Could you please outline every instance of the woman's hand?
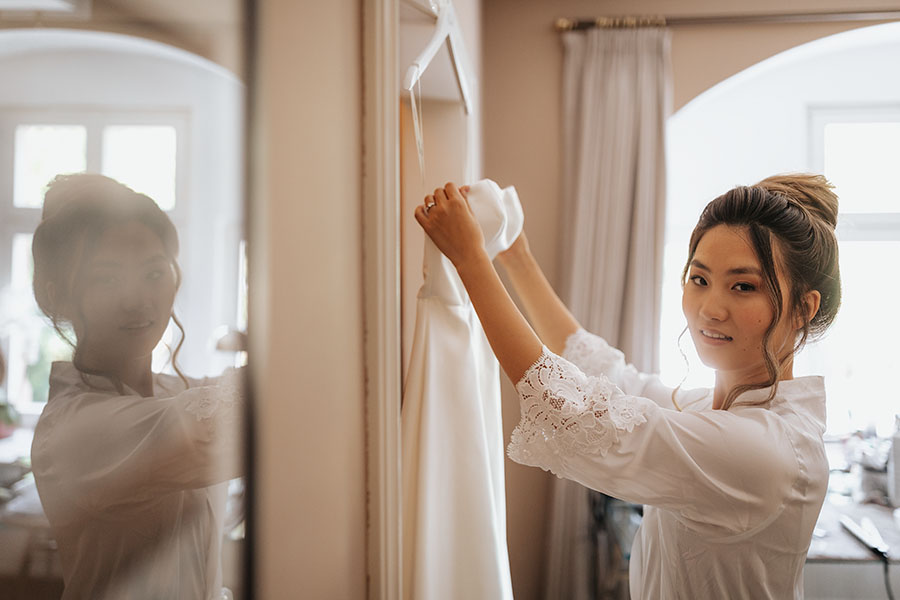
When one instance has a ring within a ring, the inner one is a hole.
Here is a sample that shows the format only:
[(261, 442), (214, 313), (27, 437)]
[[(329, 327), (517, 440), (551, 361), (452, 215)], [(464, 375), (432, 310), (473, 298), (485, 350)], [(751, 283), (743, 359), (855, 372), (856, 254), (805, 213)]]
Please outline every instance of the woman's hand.
[(484, 237), (465, 196), (468, 187), (459, 188), (451, 182), (440, 188), (435, 189), (433, 194), (426, 196), (424, 203), (415, 208), (415, 219), (440, 250), (457, 268), (473, 260), (480, 260), (486, 256)]

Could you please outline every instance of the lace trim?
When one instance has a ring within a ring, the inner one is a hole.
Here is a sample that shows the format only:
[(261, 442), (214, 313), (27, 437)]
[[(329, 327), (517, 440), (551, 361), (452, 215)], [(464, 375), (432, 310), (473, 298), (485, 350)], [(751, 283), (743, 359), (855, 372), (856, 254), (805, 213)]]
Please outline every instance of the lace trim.
[(238, 405), (243, 403), (242, 382), (239, 370), (226, 371), (217, 384), (189, 389), (184, 394), (188, 396), (183, 410), (194, 416), (198, 422), (204, 422), (209, 433), (213, 435), (219, 428), (232, 426), (238, 419)]
[(539, 360), (528, 369), (516, 386), (521, 399), (522, 419), (513, 432), (508, 451), (509, 457), (519, 463), (540, 467), (561, 476), (563, 462), (566, 458), (578, 455), (605, 455), (619, 439), (619, 432), (631, 432), (635, 426), (646, 422), (642, 407), (633, 397), (626, 396), (605, 377), (587, 376), (571, 363), (551, 353), (545, 347)]
[(616, 374), (624, 364), (624, 356), (621, 351), (611, 346), (601, 337), (590, 333), (583, 329), (580, 329), (567, 338), (562, 356), (579, 367), (583, 371), (590, 375), (599, 375), (603, 374), (615, 378)]

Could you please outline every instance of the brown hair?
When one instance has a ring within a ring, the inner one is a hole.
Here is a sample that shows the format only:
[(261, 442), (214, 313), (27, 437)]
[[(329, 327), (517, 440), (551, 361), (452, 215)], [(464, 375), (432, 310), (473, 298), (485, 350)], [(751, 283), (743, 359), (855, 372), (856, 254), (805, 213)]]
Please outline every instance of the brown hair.
[[(765, 403), (773, 398), (786, 361), (779, 361), (770, 345), (772, 335), (785, 312), (790, 317), (804, 315), (802, 328), (792, 351), (793, 356), (808, 340), (820, 337), (832, 323), (840, 306), (841, 290), (838, 257), (838, 245), (835, 233), (838, 211), (838, 199), (832, 190), (833, 186), (821, 175), (805, 174), (789, 174), (769, 177), (752, 186), (737, 187), (716, 198), (705, 207), (690, 238), (688, 259), (682, 274), (683, 286), (698, 245), (704, 234), (717, 225), (728, 225), (744, 229), (762, 268), (767, 291), (774, 310), (773, 320), (766, 331), (763, 340), (764, 357), (768, 378), (765, 383), (740, 385), (730, 390), (722, 406), (723, 411), (729, 409), (740, 394), (753, 389), (773, 387)], [(812, 289), (818, 291), (821, 297), (819, 308), (810, 318), (805, 298)], [(780, 269), (789, 285), (789, 306), (783, 306), (781, 287), (776, 274)], [(776, 249), (779, 263), (776, 268)]]
[[(101, 235), (112, 226), (133, 221), (139, 222), (155, 233), (161, 240), (176, 277), (176, 289), (180, 286), (181, 272), (177, 262), (179, 244), (176, 229), (169, 218), (152, 199), (110, 178), (97, 174), (79, 173), (58, 176), (51, 181), (45, 195), (41, 222), (35, 231), (32, 243), (34, 266), (33, 289), (37, 305), (50, 320), (56, 332), (74, 348), (72, 364), (82, 373), (83, 380), (87, 383), (86, 375), (100, 375), (109, 378), (119, 392), (123, 393), (122, 383), (112, 374), (89, 369), (82, 363), (80, 349), (88, 332), (82, 332), (82, 339), (72, 339), (64, 330), (67, 325), (71, 325), (73, 315), (63, 313), (71, 309), (81, 312), (72, 301), (80, 296), (83, 277), (79, 276), (84, 260)], [(171, 356), (174, 369), (187, 386), (188, 381), (175, 362), (184, 339), (184, 328), (173, 313), (172, 318), (182, 335)]]

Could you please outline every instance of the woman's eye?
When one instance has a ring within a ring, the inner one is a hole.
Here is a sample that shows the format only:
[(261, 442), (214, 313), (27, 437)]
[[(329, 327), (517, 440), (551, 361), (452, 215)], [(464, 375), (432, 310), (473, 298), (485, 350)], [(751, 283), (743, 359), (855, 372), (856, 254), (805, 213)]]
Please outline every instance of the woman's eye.
[(690, 277), (690, 281), (699, 286), (703, 286), (708, 285), (706, 281), (702, 276), (698, 275), (694, 275)]
[(118, 282), (118, 278), (114, 275), (96, 275), (91, 278), (91, 282), (96, 285), (113, 285)]
[(160, 270), (155, 270), (148, 272), (147, 277), (150, 280), (157, 280), (161, 278), (163, 274), (164, 273)]
[(754, 285), (747, 283), (742, 282), (735, 284), (734, 289), (739, 291), (746, 292), (754, 291), (756, 288)]

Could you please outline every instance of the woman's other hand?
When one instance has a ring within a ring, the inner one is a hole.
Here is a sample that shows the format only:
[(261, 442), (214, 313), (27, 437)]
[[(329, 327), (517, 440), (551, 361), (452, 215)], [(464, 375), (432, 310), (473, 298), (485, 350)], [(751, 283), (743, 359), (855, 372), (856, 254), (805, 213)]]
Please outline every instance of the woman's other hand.
[(467, 186), (459, 188), (452, 181), (441, 188), (435, 189), (433, 194), (426, 196), (424, 202), (415, 208), (415, 219), (440, 250), (457, 268), (473, 259), (482, 259), (486, 254), (483, 234), (466, 198)]

